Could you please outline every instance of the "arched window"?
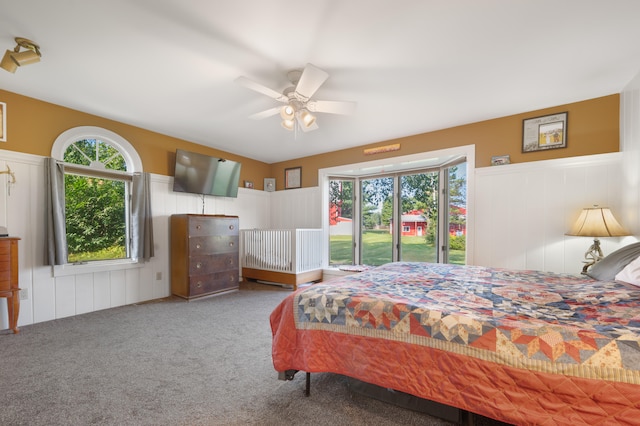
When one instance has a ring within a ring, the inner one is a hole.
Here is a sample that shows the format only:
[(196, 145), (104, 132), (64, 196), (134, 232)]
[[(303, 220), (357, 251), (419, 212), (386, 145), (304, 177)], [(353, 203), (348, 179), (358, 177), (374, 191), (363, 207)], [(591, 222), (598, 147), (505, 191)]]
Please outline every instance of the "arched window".
[[(142, 166), (137, 152), (127, 141), (116, 134), (102, 128), (85, 126), (74, 128), (62, 133), (55, 141), (52, 150), (52, 157), (63, 181), (57, 183), (59, 188), (63, 185), (64, 200), (60, 195), (57, 200), (64, 208), (64, 224), (59, 224), (57, 229), (64, 229), (64, 239), (58, 240), (56, 250), (64, 254), (59, 255), (55, 264), (67, 263), (78, 264), (98, 261), (128, 259), (137, 260), (140, 256), (140, 222), (139, 218), (140, 200), (145, 198), (144, 207), (148, 210), (148, 190), (144, 198), (135, 182), (141, 179)], [(54, 194), (52, 200), (57, 201)]]

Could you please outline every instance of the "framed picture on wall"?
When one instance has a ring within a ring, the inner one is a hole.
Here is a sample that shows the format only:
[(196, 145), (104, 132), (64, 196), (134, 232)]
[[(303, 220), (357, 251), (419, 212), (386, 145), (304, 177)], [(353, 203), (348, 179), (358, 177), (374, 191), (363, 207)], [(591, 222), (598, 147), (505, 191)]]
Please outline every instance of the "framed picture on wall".
[(285, 169), (285, 189), (292, 189), (301, 187), (301, 167), (295, 167), (293, 168), (289, 168)]
[(275, 178), (264, 178), (264, 190), (268, 192), (274, 192), (275, 190), (276, 182)]
[(7, 131), (6, 126), (6, 103), (0, 102), (0, 142), (6, 142), (6, 135)]
[(522, 151), (523, 153), (539, 151), (558, 148), (566, 148), (567, 144), (567, 112), (563, 112), (555, 114), (527, 119), (523, 120), (523, 140)]
[(491, 160), (491, 165), (493, 166), (510, 164), (510, 156), (508, 155), (503, 155), (499, 156), (493, 156)]

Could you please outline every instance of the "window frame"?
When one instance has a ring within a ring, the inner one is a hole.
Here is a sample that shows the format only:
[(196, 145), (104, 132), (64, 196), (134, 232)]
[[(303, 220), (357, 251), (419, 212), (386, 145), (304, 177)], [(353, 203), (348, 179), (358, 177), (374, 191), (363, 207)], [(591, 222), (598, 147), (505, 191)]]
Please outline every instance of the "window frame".
[[(475, 239), (475, 218), (474, 213), (475, 180), (473, 171), (475, 166), (475, 145), (468, 144), (452, 148), (422, 152), (400, 156), (396, 156), (357, 163), (352, 163), (320, 169), (318, 171), (318, 180), (321, 191), (322, 205), (328, 206), (330, 201), (328, 185), (330, 180), (351, 178), (358, 179), (365, 177), (382, 175), (384, 170), (392, 170), (400, 174), (417, 170), (444, 167), (457, 157), (466, 157), (466, 195), (467, 207), (466, 224), (467, 228), (465, 252), (466, 264), (473, 264), (475, 257), (474, 243)], [(330, 268), (334, 267), (329, 263), (330, 243), (329, 216), (329, 209), (323, 207), (322, 212), (323, 249), (327, 257), (323, 259), (323, 268)], [(416, 167), (416, 163), (422, 163), (433, 159), (433, 167)], [(354, 209), (358, 208), (359, 202), (355, 202)], [(356, 253), (361, 249), (357, 246)], [(379, 172), (371, 172), (375, 169)]]
[[(51, 157), (64, 163), (64, 154), (69, 146), (82, 139), (97, 139), (109, 144), (119, 151), (124, 158), (127, 165), (127, 172), (104, 169), (98, 169), (70, 163), (65, 163), (65, 167), (72, 173), (87, 171), (91, 173), (100, 174), (110, 178), (130, 181), (135, 173), (142, 173), (142, 162), (135, 148), (125, 139), (113, 132), (103, 128), (92, 126), (81, 126), (64, 131), (56, 138), (51, 151)], [(137, 268), (142, 266), (138, 259), (128, 257), (123, 259), (99, 260), (83, 263), (67, 263), (53, 266), (53, 276), (59, 276), (72, 275), (80, 273), (92, 273)], [(125, 207), (127, 211), (126, 221), (129, 225), (131, 212), (129, 207)], [(127, 248), (127, 256), (130, 256), (130, 241)], [(129, 194), (127, 190), (127, 199)]]

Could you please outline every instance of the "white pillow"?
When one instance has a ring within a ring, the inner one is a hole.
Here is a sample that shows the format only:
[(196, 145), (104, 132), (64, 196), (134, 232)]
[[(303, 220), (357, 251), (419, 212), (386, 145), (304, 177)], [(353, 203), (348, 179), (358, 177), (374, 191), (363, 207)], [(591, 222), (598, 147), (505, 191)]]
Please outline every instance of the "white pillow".
[(621, 270), (615, 277), (615, 279), (639, 286), (640, 286), (640, 257), (638, 257)]

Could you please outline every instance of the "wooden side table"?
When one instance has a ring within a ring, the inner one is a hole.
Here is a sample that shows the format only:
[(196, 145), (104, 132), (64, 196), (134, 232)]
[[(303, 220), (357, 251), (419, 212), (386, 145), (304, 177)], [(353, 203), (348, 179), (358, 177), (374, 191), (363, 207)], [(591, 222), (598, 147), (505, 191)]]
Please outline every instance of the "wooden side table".
[(7, 298), (7, 303), (9, 323), (9, 327), (16, 335), (19, 331), (17, 325), (19, 313), (19, 306), (20, 300), (19, 293), (20, 289), (18, 286), (18, 244), (19, 238), (11, 237), (2, 237), (0, 240), (0, 298)]

